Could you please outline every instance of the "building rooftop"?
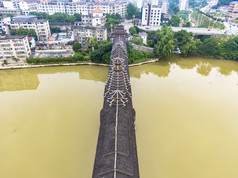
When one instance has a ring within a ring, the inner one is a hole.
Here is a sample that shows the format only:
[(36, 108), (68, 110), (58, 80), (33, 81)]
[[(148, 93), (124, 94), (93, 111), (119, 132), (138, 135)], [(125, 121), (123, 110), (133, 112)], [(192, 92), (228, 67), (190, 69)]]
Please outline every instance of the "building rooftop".
[(0, 40), (4, 40), (15, 39), (22, 39), (26, 37), (26, 35), (12, 35), (14, 36), (9, 36), (1, 37)]
[(137, 35), (142, 36), (147, 36), (147, 35), (145, 32), (141, 32)]
[(98, 8), (94, 10), (93, 9), (92, 13), (103, 13), (105, 11), (103, 10), (102, 10)]
[(13, 19), (12, 22), (45, 22), (49, 20), (43, 19)]
[(73, 28), (76, 29), (74, 28), (78, 29), (76, 28), (81, 29), (94, 29), (92, 30), (101, 29), (106, 29), (106, 27), (102, 26), (92, 27), (94, 26), (84, 26), (86, 25), (75, 26), (74, 24)]
[(18, 20), (29, 19), (27, 20), (32, 19), (37, 19), (37, 17), (35, 16), (30, 16), (32, 15), (28, 16), (18, 16), (11, 18), (14, 20)]

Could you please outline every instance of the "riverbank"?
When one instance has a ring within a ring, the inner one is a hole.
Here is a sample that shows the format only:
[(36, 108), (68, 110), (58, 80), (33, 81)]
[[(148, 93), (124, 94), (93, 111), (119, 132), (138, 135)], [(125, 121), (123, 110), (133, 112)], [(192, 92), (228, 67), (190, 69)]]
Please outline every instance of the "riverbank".
[[(106, 64), (99, 63), (87, 62), (80, 62), (78, 63), (67, 63), (51, 64), (34, 65), (25, 64), (27, 65), (15, 66), (10, 66), (2, 67), (1, 65), (0, 70), (20, 69), (31, 68), (33, 68), (47, 67), (64, 66), (72, 66), (83, 65), (87, 65), (102, 66), (107, 67), (110, 65)], [(153, 59), (151, 60), (150, 60), (134, 64), (130, 64), (129, 67), (133, 67), (141, 65), (150, 63), (157, 62), (160, 60), (158, 59)]]

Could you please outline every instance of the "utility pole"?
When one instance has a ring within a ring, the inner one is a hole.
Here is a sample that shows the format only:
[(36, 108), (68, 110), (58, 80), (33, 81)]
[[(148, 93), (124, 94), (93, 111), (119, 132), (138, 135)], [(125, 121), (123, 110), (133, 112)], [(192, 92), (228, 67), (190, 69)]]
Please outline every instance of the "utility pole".
[(135, 15), (133, 15), (133, 24), (135, 27), (135, 22), (134, 21)]

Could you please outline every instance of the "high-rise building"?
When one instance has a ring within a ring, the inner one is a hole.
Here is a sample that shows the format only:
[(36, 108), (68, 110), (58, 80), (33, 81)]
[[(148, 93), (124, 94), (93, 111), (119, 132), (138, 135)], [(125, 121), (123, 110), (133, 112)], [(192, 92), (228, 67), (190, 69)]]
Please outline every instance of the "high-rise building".
[(143, 6), (142, 11), (142, 26), (159, 26), (161, 22), (161, 10), (160, 6), (153, 5), (149, 4), (150, 5)]
[(233, 1), (235, 2), (231, 2), (229, 6), (228, 13), (227, 18), (228, 16), (228, 21), (234, 20), (238, 18), (238, 1)]
[(184, 10), (188, 10), (188, 6), (189, 6), (188, 0), (180, 0), (179, 3), (179, 9), (180, 11)]

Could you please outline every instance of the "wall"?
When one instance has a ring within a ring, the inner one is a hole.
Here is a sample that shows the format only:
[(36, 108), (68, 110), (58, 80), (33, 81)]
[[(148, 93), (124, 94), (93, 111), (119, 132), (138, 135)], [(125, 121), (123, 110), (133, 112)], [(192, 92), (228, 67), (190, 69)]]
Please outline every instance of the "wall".
[(148, 52), (153, 53), (154, 49), (155, 48), (151, 48), (147, 47), (134, 44), (132, 44), (133, 48), (133, 49), (141, 51), (145, 51)]

